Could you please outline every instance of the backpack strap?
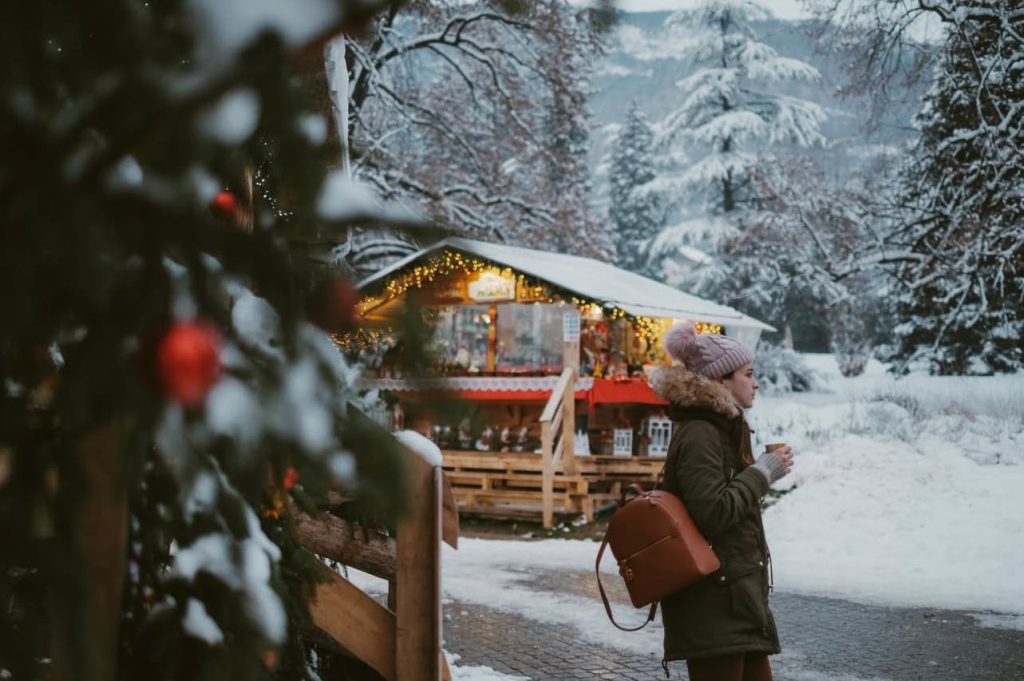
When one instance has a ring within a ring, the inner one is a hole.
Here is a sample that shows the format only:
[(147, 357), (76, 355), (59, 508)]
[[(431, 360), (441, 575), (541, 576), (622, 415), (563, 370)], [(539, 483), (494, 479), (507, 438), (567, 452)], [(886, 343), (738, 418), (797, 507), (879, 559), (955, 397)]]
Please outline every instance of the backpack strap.
[(651, 605), (647, 618), (641, 625), (633, 628), (627, 628), (618, 624), (614, 619), (610, 604), (605, 591), (601, 582), (600, 567), (601, 560), (608, 543), (606, 538), (602, 543), (597, 556), (595, 568), (599, 590), (608, 617), (612, 624), (619, 629), (626, 632), (638, 631), (654, 620), (656, 613), (658, 603), (656, 602)]

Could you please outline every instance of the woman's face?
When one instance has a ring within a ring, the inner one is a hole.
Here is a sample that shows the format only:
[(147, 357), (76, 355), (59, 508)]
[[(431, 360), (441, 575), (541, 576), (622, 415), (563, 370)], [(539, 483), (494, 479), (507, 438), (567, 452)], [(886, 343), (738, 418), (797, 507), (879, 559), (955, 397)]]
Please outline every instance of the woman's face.
[(721, 383), (726, 387), (739, 405), (746, 409), (752, 407), (755, 396), (759, 386), (753, 372), (752, 364), (748, 363), (739, 368), (730, 375), (721, 379)]

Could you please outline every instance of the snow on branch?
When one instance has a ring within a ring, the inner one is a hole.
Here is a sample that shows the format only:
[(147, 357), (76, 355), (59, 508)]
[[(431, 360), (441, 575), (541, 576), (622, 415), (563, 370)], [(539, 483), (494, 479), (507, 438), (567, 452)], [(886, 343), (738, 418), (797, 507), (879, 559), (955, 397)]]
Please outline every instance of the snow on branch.
[(763, 61), (754, 61), (747, 64), (746, 71), (748, 77), (754, 80), (761, 80), (775, 82), (796, 81), (817, 82), (822, 78), (819, 71), (805, 62), (795, 59), (783, 57), (774, 57)]
[(694, 128), (687, 133), (688, 139), (697, 144), (715, 145), (726, 139), (731, 139), (741, 143), (749, 140), (764, 139), (769, 137), (771, 131), (766, 121), (755, 112), (747, 110), (734, 110), (715, 117), (706, 123)]

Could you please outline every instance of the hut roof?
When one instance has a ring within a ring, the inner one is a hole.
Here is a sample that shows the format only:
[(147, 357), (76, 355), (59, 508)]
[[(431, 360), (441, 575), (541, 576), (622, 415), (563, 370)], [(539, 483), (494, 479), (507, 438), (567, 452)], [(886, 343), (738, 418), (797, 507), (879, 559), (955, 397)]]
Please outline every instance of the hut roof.
[(592, 258), (484, 242), (458, 237), (448, 237), (398, 261), (361, 281), (358, 288), (364, 289), (386, 280), (393, 274), (418, 261), (446, 250), (453, 250), (507, 267), (609, 307), (616, 307), (631, 315), (661, 318), (675, 318), (697, 320), (729, 326), (774, 331), (773, 327), (729, 307), (689, 294), (665, 284)]

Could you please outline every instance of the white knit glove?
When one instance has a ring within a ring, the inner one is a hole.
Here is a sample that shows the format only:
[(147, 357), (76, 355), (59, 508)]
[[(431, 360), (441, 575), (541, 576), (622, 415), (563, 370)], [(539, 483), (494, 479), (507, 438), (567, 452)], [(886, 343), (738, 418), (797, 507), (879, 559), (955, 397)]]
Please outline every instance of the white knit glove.
[(780, 457), (774, 452), (766, 452), (761, 454), (753, 465), (754, 468), (764, 475), (767, 480), (771, 484), (785, 476), (789, 471)]

